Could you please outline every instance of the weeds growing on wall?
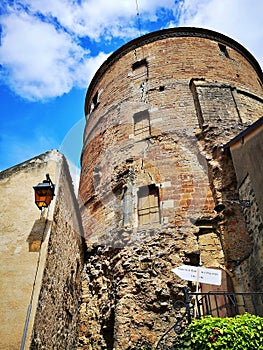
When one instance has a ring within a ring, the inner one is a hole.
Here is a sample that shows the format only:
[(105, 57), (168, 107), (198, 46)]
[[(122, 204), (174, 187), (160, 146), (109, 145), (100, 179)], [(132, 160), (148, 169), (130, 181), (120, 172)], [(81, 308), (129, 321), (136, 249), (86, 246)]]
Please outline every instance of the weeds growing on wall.
[(233, 318), (217, 318), (209, 316), (203, 318), (199, 320), (194, 320), (183, 334), (179, 337), (174, 345), (175, 349), (192, 350), (222, 349), (223, 350), (263, 350), (263, 318), (258, 316), (247, 314), (239, 315)]

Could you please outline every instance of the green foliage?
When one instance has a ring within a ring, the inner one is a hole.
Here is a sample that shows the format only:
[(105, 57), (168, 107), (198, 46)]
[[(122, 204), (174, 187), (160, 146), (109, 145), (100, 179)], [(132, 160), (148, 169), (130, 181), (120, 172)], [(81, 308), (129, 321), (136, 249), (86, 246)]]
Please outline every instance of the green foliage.
[(218, 318), (207, 316), (199, 320), (195, 320), (190, 324), (188, 328), (177, 340), (175, 344), (175, 348), (186, 350), (211, 350), (215, 349), (230, 350), (263, 350), (263, 318), (261, 317), (248, 314), (240, 315), (233, 318)]

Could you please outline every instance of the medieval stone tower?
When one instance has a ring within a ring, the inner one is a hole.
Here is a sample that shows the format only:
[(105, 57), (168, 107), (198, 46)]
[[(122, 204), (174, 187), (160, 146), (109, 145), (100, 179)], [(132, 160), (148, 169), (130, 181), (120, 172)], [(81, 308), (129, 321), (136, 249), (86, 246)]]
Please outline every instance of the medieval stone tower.
[[(221, 269), (223, 277), (220, 290), (252, 291), (262, 287), (262, 268), (253, 266), (253, 251), (262, 251), (262, 197), (258, 196), (250, 173), (244, 171), (244, 177), (237, 176), (230, 150), (230, 146), (241, 133), (240, 146), (247, 142), (243, 133), (263, 116), (263, 78), (261, 68), (253, 56), (237, 42), (221, 34), (209, 30), (194, 28), (173, 28), (148, 34), (129, 42), (112, 54), (96, 73), (88, 89), (85, 105), (86, 123), (82, 156), (82, 167), (79, 193), (80, 206), (88, 251), (83, 277), (79, 349), (114, 349), (119, 350), (139, 348), (148, 343), (155, 345), (161, 333), (174, 322), (172, 307), (174, 300), (181, 295), (183, 285), (192, 288), (192, 283), (181, 279), (171, 272), (172, 268), (185, 264)], [(248, 189), (253, 192), (250, 207), (243, 205)], [(206, 284), (201, 287), (206, 291), (216, 288)], [(251, 206), (254, 210), (252, 219)]]

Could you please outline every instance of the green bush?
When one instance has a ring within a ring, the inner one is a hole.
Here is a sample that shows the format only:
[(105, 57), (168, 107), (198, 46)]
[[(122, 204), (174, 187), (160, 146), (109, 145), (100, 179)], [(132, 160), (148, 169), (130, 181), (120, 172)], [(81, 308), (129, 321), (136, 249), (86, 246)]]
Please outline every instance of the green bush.
[(199, 320), (194, 320), (183, 334), (179, 336), (175, 344), (175, 348), (186, 350), (205, 350), (209, 349), (236, 350), (263, 350), (263, 317), (255, 316), (248, 314), (240, 315), (233, 318), (218, 318), (207, 316)]

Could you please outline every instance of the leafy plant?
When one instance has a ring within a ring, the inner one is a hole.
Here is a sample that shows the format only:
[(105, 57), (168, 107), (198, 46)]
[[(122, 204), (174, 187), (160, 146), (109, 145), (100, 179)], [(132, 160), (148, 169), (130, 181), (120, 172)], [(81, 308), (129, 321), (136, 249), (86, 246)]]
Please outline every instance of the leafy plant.
[(186, 331), (181, 335), (179, 337), (174, 344), (175, 348), (186, 350), (209, 350), (213, 349), (232, 350), (263, 350), (263, 318), (246, 313), (246, 314), (237, 316), (233, 318), (218, 318), (207, 316), (199, 320), (195, 320), (191, 323)]

